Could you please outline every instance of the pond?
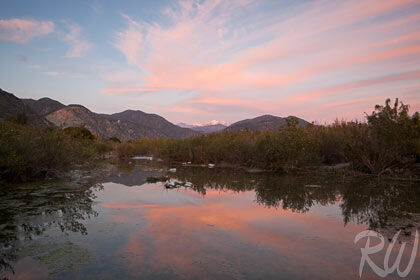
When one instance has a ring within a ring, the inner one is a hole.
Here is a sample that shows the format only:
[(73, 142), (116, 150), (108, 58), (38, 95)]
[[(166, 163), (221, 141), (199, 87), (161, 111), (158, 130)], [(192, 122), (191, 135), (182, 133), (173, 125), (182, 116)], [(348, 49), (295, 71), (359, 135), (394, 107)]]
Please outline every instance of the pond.
[[(283, 176), (272, 174), (252, 174), (243, 170), (185, 166), (176, 166), (176, 171), (157, 165), (140, 161), (118, 168), (108, 165), (99, 177), (94, 172), (74, 173), (73, 180), (20, 185), (2, 188), (0, 194), (0, 279), (358, 279), (361, 259), (361, 249), (366, 246), (367, 236), (355, 243), (355, 236), (367, 229), (384, 238), (384, 248), (368, 257), (380, 268), (384, 270), (384, 258), (394, 235), (400, 231), (390, 256), (389, 267), (394, 263), (401, 247), (405, 246), (399, 267), (400, 272), (406, 268), (416, 244), (415, 233), (419, 224), (420, 202), (420, 188), (417, 183), (385, 182), (370, 179), (317, 176)], [(413, 279), (420, 279), (420, 253), (413, 258), (414, 264), (407, 277)], [(381, 279), (366, 261), (360, 279)], [(385, 279), (399, 279), (398, 272), (395, 268)], [(370, 237), (370, 247), (380, 242), (379, 237)]]

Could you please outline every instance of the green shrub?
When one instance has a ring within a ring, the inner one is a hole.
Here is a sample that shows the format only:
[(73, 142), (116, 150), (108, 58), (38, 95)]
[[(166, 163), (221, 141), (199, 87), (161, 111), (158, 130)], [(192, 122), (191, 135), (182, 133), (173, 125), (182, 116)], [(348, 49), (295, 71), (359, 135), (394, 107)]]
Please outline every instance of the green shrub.
[(379, 174), (392, 167), (401, 167), (414, 161), (419, 154), (420, 150), (420, 120), (418, 112), (410, 117), (409, 113), (409, 106), (404, 104), (396, 99), (392, 107), (390, 99), (387, 99), (384, 106), (377, 105), (371, 115), (367, 115), (367, 124), (355, 124), (349, 128), (350, 135), (348, 144), (349, 148), (348, 155), (356, 168), (369, 173)]
[(138, 155), (153, 155), (170, 161), (183, 162), (190, 162), (198, 164), (215, 163), (224, 163), (289, 172), (313, 165), (351, 162), (355, 169), (364, 172), (378, 174), (389, 168), (401, 166), (420, 159), (420, 115), (416, 112), (412, 117), (408, 113), (408, 106), (396, 101), (392, 108), (389, 99), (384, 106), (376, 106), (373, 113), (367, 117), (367, 122), (341, 122), (337, 121), (330, 125), (324, 126), (309, 125), (305, 127), (298, 127), (295, 121), (289, 120), (287, 127), (274, 131), (227, 131), (183, 139), (158, 139), (150, 140), (145, 138), (136, 141), (124, 142), (117, 148), (117, 154), (122, 158)]
[(0, 180), (4, 180), (9, 182), (20, 181), (24, 181), (45, 176), (50, 170), (66, 170), (75, 164), (80, 164), (85, 163), (98, 156), (98, 151), (103, 152), (104, 148), (98, 148), (97, 143), (88, 137), (76, 137), (68, 131), (72, 130), (64, 131), (60, 129), (44, 128), (33, 126), (17, 124), (13, 122), (5, 121), (0, 123)]
[(110, 141), (116, 143), (121, 143), (121, 140), (119, 138), (115, 137), (112, 137), (108, 139)]
[(27, 124), (27, 117), (25, 113), (19, 113), (13, 116), (10, 116), (6, 118), (6, 121), (11, 122), (17, 124), (23, 124), (21, 125)]
[(287, 127), (274, 131), (227, 131), (183, 139), (151, 139), (145, 138), (122, 142), (116, 138), (106, 140), (98, 139), (83, 127), (76, 127), (61, 129), (42, 128), (25, 125), (22, 117), (0, 123), (0, 180), (17, 181), (39, 176), (52, 169), (67, 169), (75, 163), (82, 163), (113, 150), (119, 159), (125, 159), (138, 155), (152, 155), (169, 161), (182, 162), (191, 162), (196, 164), (221, 163), (289, 172), (302, 169), (313, 165), (351, 162), (354, 169), (373, 174), (379, 174), (393, 167), (402, 167), (420, 159), (420, 113), (410, 116), (408, 112), (409, 107), (396, 100), (392, 107), (389, 98), (383, 106), (377, 105), (371, 115), (367, 115), (367, 122), (337, 122), (327, 126), (316, 126), (298, 127), (295, 121), (289, 121)]
[(95, 137), (88, 129), (83, 126), (80, 126), (76, 127), (67, 127), (62, 131), (72, 137), (80, 139), (94, 140), (95, 138)]
[(348, 123), (344, 122), (339, 122), (337, 119), (332, 125), (326, 126), (319, 126), (314, 131), (316, 139), (317, 138), (320, 156), (322, 157), (322, 162), (326, 164), (336, 164), (344, 162), (348, 160), (346, 156), (347, 154), (347, 149), (348, 129)]
[(135, 152), (134, 146), (132, 142), (127, 142), (129, 141), (119, 144), (116, 148), (116, 154), (119, 159), (126, 159), (131, 157), (134, 156)]
[(115, 149), (117, 158), (122, 159), (126, 159), (138, 155), (136, 156), (145, 155), (150, 155), (151, 153), (151, 143), (149, 139), (145, 137), (142, 138), (137, 140), (135, 140), (125, 141), (120, 144), (117, 144)]

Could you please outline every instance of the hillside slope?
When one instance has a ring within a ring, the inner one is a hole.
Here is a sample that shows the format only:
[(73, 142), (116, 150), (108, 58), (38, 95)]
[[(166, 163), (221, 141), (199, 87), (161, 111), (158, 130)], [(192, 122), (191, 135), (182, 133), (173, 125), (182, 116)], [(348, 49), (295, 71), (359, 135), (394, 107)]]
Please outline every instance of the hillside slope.
[(187, 128), (183, 128), (176, 125), (168, 121), (164, 118), (156, 114), (150, 114), (137, 110), (127, 110), (122, 112), (109, 115), (105, 114), (100, 115), (110, 120), (116, 121), (118, 120), (122, 121), (123, 120), (131, 122), (136, 124), (146, 129), (148, 128), (168, 138), (184, 138), (199, 135), (202, 133)]
[(271, 130), (276, 130), (283, 127), (287, 126), (287, 119), (296, 119), (298, 126), (302, 127), (308, 125), (309, 122), (299, 118), (293, 116), (289, 116), (285, 118), (275, 116), (271, 115), (264, 115), (251, 119), (247, 119), (234, 123), (225, 129), (231, 131), (241, 130), (248, 129), (252, 131)]
[(30, 107), (34, 112), (41, 116), (45, 116), (64, 107), (65, 107), (65, 105), (55, 100), (48, 98), (45, 97), (37, 100), (31, 99), (21, 99), (24, 103)]
[(0, 120), (6, 119), (7, 117), (11, 117), (15, 116), (20, 113), (24, 113), (26, 115), (27, 121), (30, 124), (42, 126), (51, 126), (52, 124), (42, 117), (37, 114), (27, 105), (23, 101), (12, 94), (7, 92), (0, 89)]
[(92, 132), (103, 138), (108, 138), (115, 137), (126, 140), (131, 139), (135, 139), (143, 137), (155, 138), (164, 137), (164, 135), (155, 130), (142, 127), (132, 122), (121, 120), (110, 120), (98, 114), (92, 112), (88, 109), (80, 105), (71, 104), (47, 115), (46, 119), (58, 126), (65, 128), (66, 127), (83, 125)]

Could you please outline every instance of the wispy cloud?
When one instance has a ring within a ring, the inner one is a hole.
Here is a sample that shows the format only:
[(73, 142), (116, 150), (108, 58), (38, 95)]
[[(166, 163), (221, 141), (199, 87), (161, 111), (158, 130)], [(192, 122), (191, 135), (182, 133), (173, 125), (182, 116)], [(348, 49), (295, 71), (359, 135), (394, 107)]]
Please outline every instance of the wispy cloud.
[(56, 77), (70, 79), (78, 78), (82, 78), (85, 76), (79, 73), (63, 72), (52, 71), (48, 71), (43, 73), (46, 75), (52, 77)]
[(82, 30), (80, 26), (76, 24), (73, 24), (66, 22), (65, 23), (68, 29), (68, 33), (64, 35), (63, 40), (69, 45), (69, 49), (66, 53), (66, 57), (80, 57), (84, 56), (87, 52), (93, 48), (94, 48), (94, 45), (87, 40), (82, 33)]
[(28, 65), (27, 68), (30, 69), (39, 69), (42, 67), (39, 65)]
[(99, 2), (95, 1), (90, 4), (90, 7), (95, 14), (98, 15), (99, 15), (103, 13), (103, 9)]
[(347, 83), (334, 86), (330, 87), (323, 88), (318, 90), (314, 90), (302, 93), (299, 93), (289, 97), (285, 100), (293, 103), (308, 103), (313, 102), (323, 97), (354, 89), (373, 86), (383, 84), (391, 83), (408, 80), (416, 80), (420, 79), (420, 70), (413, 71), (378, 77), (370, 79)]
[(124, 54), (128, 63), (138, 67), (139, 73), (133, 84), (128, 83), (120, 87), (109, 86), (104, 92), (137, 92), (177, 89), (187, 89), (196, 93), (190, 100), (179, 102), (172, 110), (184, 111), (193, 115), (199, 111), (207, 113), (211, 110), (221, 112), (227, 108), (249, 112), (260, 112), (262, 108), (278, 114), (287, 112), (275, 108), (274, 104), (280, 105), (286, 102), (302, 109), (302, 100), (315, 99), (319, 101), (328, 93), (337, 101), (328, 104), (346, 102), (348, 91), (408, 79), (403, 73), (418, 73), (420, 60), (419, 2), (407, 0), (399, 1), (324, 1), (299, 4), (288, 7), (262, 1), (209, 1), (183, 1), (162, 11), (163, 20), (159, 22), (145, 22), (123, 14), (128, 27), (115, 33), (115, 47)]
[(119, 50), (126, 56), (128, 63), (136, 65), (142, 63), (139, 59), (142, 54), (144, 50), (143, 47), (147, 44), (144, 42), (142, 28), (140, 24), (132, 20), (131, 18), (124, 14), (121, 15), (127, 20), (128, 25), (127, 29), (117, 33), (116, 36), (117, 41), (114, 46)]
[(55, 28), (53, 21), (40, 21), (32, 19), (26, 19), (14, 18), (12, 19), (4, 20), (0, 19), (0, 41), (9, 41), (23, 44), (28, 42), (33, 39), (40, 38), (44, 37), (53, 32), (54, 32)]
[(108, 88), (103, 91), (105, 93), (117, 94), (132, 93), (143, 93), (152, 92), (156, 92), (162, 90), (159, 88)]

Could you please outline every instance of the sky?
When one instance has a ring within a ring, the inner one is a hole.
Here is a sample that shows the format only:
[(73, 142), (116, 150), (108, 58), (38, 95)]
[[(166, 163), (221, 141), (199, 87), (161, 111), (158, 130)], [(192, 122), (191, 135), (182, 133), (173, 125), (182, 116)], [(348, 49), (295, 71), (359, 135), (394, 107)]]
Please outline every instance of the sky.
[(98, 1), (0, 0), (0, 88), (10, 92), (21, 98), (35, 98), (49, 97), (66, 104), (81, 104), (98, 113), (111, 113), (131, 109), (160, 114), (172, 122), (205, 123), (215, 120), (232, 122), (265, 114), (284, 116), (294, 115), (318, 123), (329, 123), (335, 120), (360, 120), (378, 104), (383, 104), (386, 98), (398, 98), (411, 106), (411, 112), (420, 111), (420, 0), (308, 1), (262, 0), (206, 0), (196, 1), (146, 0)]

